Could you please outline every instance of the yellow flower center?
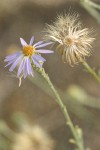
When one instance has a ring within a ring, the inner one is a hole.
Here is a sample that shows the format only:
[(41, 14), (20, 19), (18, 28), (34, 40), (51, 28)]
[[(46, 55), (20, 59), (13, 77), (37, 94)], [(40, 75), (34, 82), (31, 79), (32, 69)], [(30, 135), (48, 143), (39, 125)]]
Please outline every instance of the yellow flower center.
[(23, 48), (23, 52), (25, 56), (32, 56), (35, 52), (35, 47), (33, 46), (31, 46), (27, 45), (29, 46), (24, 46)]

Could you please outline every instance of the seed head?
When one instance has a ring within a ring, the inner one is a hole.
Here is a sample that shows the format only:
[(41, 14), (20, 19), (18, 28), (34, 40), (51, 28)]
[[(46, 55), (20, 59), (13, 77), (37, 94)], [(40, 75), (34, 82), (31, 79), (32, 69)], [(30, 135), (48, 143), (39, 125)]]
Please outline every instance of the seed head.
[(86, 57), (84, 56), (89, 56), (91, 54), (91, 50), (92, 46), (91, 45), (94, 40), (94, 39), (91, 35), (92, 32), (87, 28), (82, 29), (82, 24), (79, 20), (79, 15), (75, 13), (71, 13), (67, 14), (66, 13), (64, 14), (60, 14), (52, 25), (48, 25), (48, 23), (45, 31), (46, 31), (46, 35), (45, 36), (46, 40), (51, 40), (58, 43), (58, 45), (57, 49), (60, 50), (61, 55), (64, 62), (68, 62), (71, 65), (81, 61)]

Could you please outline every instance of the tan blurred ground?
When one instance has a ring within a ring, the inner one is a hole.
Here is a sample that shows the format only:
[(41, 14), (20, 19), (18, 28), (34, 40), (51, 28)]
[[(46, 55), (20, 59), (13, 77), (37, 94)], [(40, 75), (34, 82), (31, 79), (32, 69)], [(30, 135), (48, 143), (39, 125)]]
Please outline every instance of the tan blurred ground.
[[(94, 48), (93, 55), (87, 60), (91, 66), (95, 66), (98, 70), (100, 67), (100, 25), (79, 5), (78, 0), (73, 0), (71, 1), (65, 0), (8, 0), (0, 1), (0, 65), (0, 114), (1, 118), (5, 119), (9, 124), (11, 126), (10, 118), (14, 112), (20, 111), (25, 113), (32, 122), (37, 123), (45, 128), (57, 142), (56, 150), (63, 150), (67, 149), (70, 150), (75, 148), (72, 145), (68, 143), (68, 139), (72, 136), (69, 130), (65, 125), (64, 119), (58, 107), (52, 98), (35, 85), (32, 84), (28, 79), (22, 82), (20, 89), (18, 86), (18, 82), (16, 78), (10, 77), (8, 73), (8, 69), (5, 69), (3, 61), (4, 57), (10, 53), (15, 51), (13, 47), (20, 46), (19, 38), (23, 37), (27, 42), (33, 34), (38, 42), (42, 36), (42, 31), (44, 28), (45, 23), (51, 23), (55, 18), (57, 13), (61, 12), (65, 9), (67, 13), (71, 8), (71, 10), (79, 13), (85, 27), (91, 28), (93, 27), (96, 32), (96, 39), (94, 43)], [(59, 55), (55, 51), (55, 55), (45, 56), (47, 60), (44, 66), (46, 71), (49, 75), (55, 85), (62, 90), (66, 91), (70, 84), (76, 84), (80, 86), (84, 89), (91, 95), (100, 98), (100, 87), (90, 75), (84, 71), (82, 65), (78, 65), (74, 67), (71, 67), (67, 64), (63, 64)], [(95, 124), (92, 122), (86, 121), (81, 118), (79, 118), (74, 114), (74, 110), (72, 111), (68, 108), (75, 123), (78, 123), (82, 128), (84, 132), (85, 145), (89, 146), (91, 149), (100, 150), (100, 141), (99, 143), (100, 135), (100, 126), (99, 129), (96, 125), (96, 121), (100, 123), (100, 111), (89, 107), (87, 110), (95, 114), (96, 119), (94, 120)]]

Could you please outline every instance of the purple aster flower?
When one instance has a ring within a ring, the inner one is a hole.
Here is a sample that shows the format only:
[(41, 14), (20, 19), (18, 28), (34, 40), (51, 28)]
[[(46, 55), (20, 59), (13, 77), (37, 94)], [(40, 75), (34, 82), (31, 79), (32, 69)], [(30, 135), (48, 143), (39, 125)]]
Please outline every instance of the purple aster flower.
[(41, 68), (43, 63), (43, 62), (47, 61), (39, 54), (42, 53), (46, 53), (44, 54), (53, 53), (53, 51), (44, 49), (42, 48), (50, 44), (52, 44), (52, 42), (45, 43), (42, 41), (36, 42), (38, 43), (33, 44), (34, 40), (34, 38), (32, 35), (32, 39), (31, 37), (30, 41), (28, 45), (23, 38), (20, 38), (21, 46), (22, 44), (23, 48), (22, 51), (17, 52), (14, 54), (7, 56), (6, 57), (4, 61), (8, 63), (7, 64), (5, 67), (9, 66), (10, 65), (11, 65), (9, 71), (12, 72), (18, 65), (18, 68), (17, 77), (20, 78), (20, 76), (24, 76), (25, 79), (28, 75), (34, 76), (33, 67), (32, 69), (32, 64), (33, 64), (37, 67)]

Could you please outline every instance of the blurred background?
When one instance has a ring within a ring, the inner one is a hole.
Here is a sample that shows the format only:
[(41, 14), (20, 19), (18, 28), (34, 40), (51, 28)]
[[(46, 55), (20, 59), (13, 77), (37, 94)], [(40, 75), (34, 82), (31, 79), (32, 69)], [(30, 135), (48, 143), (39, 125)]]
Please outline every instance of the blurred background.
[[(55, 103), (53, 94), (46, 83), (44, 81), (36, 72), (34, 77), (36, 78), (23, 80), (20, 88), (18, 85), (18, 80), (15, 75), (9, 74), (8, 68), (4, 68), (4, 63), (3, 61), (5, 56), (14, 52), (21, 49), (21, 45), (19, 39), (21, 37), (23, 38), (28, 42), (33, 34), (36, 42), (42, 38), (44, 33), (43, 32), (46, 23), (51, 24), (55, 19), (57, 14), (64, 11), (68, 12), (70, 10), (80, 13), (80, 18), (83, 23), (84, 27), (91, 28), (95, 30), (96, 35), (96, 39), (93, 46), (93, 52), (91, 57), (86, 60), (98, 72), (100, 68), (100, 26), (99, 21), (92, 16), (82, 5), (79, 0), (12, 0), (0, 0), (0, 121), (0, 150), (67, 150), (65, 149), (71, 150), (76, 149), (74, 145), (69, 143), (69, 139), (73, 137), (69, 129), (65, 124), (65, 120), (57, 104)], [(67, 64), (64, 64), (61, 59), (61, 56), (56, 52), (52, 55), (43, 55), (47, 60), (44, 66), (45, 70), (49, 75), (52, 81), (58, 89), (66, 105), (70, 115), (74, 123), (78, 125), (82, 128), (85, 146), (86, 149), (88, 147), (92, 150), (100, 150), (100, 86), (90, 74), (84, 70), (84, 68), (81, 64), (71, 67)], [(96, 3), (100, 5), (99, 0)], [(97, 10), (98, 16), (100, 12)], [(30, 136), (31, 138), (31, 143), (30, 140)]]

